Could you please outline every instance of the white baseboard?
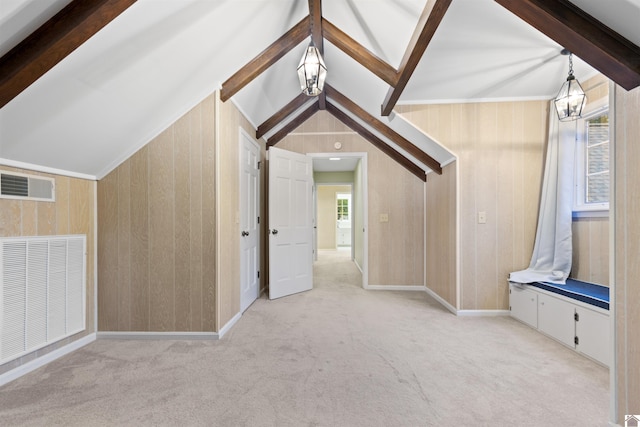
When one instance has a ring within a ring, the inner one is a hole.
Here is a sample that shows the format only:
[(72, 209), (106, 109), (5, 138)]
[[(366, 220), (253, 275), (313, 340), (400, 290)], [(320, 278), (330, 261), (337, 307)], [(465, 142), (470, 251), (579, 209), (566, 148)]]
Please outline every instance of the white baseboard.
[(215, 340), (219, 339), (219, 334), (215, 332), (122, 332), (115, 331), (111, 332), (97, 332), (97, 339), (137, 340)]
[(392, 285), (366, 285), (363, 289), (370, 290), (395, 291), (418, 291), (425, 292), (425, 287), (421, 285), (400, 285), (396, 286)]
[(432, 290), (427, 287), (423, 288), (427, 294), (428, 294), (447, 309), (452, 313), (457, 315), (458, 313), (457, 309), (440, 296)]
[(222, 327), (218, 333), (218, 338), (221, 339), (235, 324), (241, 318), (242, 314), (242, 313), (238, 312), (233, 318)]
[(359, 264), (355, 258), (354, 257), (353, 261), (356, 266), (362, 275), (363, 273), (364, 275), (364, 272), (362, 268)]
[(458, 316), (479, 317), (505, 316), (510, 316), (510, 310), (458, 310), (457, 313)]
[(87, 345), (96, 340), (96, 334), (92, 333), (71, 343), (50, 352), (0, 375), (0, 387), (45, 365), (78, 349)]

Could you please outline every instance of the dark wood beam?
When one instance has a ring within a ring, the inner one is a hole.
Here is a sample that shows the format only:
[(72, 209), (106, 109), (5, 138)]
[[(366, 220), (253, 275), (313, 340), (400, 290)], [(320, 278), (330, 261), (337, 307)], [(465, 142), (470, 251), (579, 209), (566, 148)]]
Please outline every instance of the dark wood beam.
[(442, 174), (441, 164), (408, 140), (396, 132), (381, 121), (370, 114), (344, 95), (329, 85), (325, 85), (325, 92), (330, 99), (341, 105), (354, 115), (371, 127), (379, 132), (394, 143), (438, 174)]
[(0, 109), (4, 106), (114, 19), (137, 0), (74, 0), (53, 17), (11, 50), (0, 58)]
[(375, 55), (330, 22), (323, 18), (322, 23), (322, 28), (323, 34), (326, 39), (348, 55), (381, 79), (391, 86), (395, 86), (398, 81), (398, 75), (397, 70)]
[(240, 90), (281, 58), (288, 52), (304, 40), (310, 33), (310, 17), (307, 16), (243, 67), (227, 80), (222, 85), (220, 96), (223, 102), (229, 99)]
[(322, 11), (321, 0), (308, 0), (309, 5), (310, 27), (310, 31), (313, 42), (319, 50), (322, 55), (324, 55), (323, 44), (322, 15)]
[(387, 144), (359, 123), (335, 106), (329, 101), (327, 104), (327, 111), (347, 126), (360, 135), (372, 144), (416, 176), (424, 182), (426, 182), (426, 174), (424, 170), (404, 156), (399, 152)]
[(309, 99), (309, 97), (301, 92), (299, 95), (260, 125), (258, 127), (256, 131), (256, 138), (258, 139), (266, 134), (296, 110), (304, 105)]
[(292, 131), (311, 117), (319, 110), (318, 101), (314, 103), (285, 125), (270, 138), (268, 139), (267, 144), (267, 148), (275, 145), (284, 138)]
[(325, 110), (326, 108), (326, 94), (324, 91), (319, 95), (318, 96), (318, 103), (320, 110)]
[(387, 116), (391, 113), (419, 62), (443, 18), (452, 0), (428, 0), (427, 4), (418, 22), (417, 26), (402, 60), (399, 69), (399, 75), (397, 83), (394, 87), (390, 88), (382, 105), (382, 115)]
[(640, 86), (640, 47), (625, 38), (573, 4), (566, 0), (495, 0), (501, 5), (573, 53), (627, 90)]

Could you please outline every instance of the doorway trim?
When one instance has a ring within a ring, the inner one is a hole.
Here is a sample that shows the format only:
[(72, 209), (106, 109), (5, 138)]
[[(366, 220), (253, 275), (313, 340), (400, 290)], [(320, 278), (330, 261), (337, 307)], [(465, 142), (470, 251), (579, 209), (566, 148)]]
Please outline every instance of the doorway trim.
[[(354, 261), (356, 265), (360, 270), (362, 274), (362, 287), (367, 290), (368, 286), (368, 259), (368, 246), (369, 242), (368, 235), (368, 173), (367, 152), (325, 152), (323, 153), (307, 153), (307, 156), (314, 158), (329, 158), (338, 156), (344, 158), (359, 158), (361, 161), (362, 187), (363, 211), (363, 266), (359, 266), (354, 255)], [(352, 237), (355, 245), (355, 235), (356, 231), (354, 226)], [(313, 184), (317, 187), (317, 182)], [(345, 183), (336, 183), (340, 185)], [(353, 188), (352, 190), (352, 199), (353, 197)], [(355, 246), (353, 252), (355, 255)], [(315, 196), (317, 198), (317, 190)]]

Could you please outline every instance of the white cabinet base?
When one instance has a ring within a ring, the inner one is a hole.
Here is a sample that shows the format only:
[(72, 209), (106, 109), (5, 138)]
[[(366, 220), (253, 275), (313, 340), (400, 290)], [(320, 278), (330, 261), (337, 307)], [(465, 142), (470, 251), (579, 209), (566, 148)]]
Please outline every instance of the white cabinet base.
[(557, 294), (532, 286), (509, 282), (511, 316), (523, 322), (588, 357), (606, 366), (610, 365), (611, 344), (610, 339), (610, 320), (608, 310), (597, 307)]

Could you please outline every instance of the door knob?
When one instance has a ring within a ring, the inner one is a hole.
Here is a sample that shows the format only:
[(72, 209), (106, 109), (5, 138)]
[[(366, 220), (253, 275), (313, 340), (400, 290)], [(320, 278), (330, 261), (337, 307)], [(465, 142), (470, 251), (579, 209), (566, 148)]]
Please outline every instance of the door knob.
[(278, 230), (277, 229), (273, 229), (275, 230), (272, 230), (272, 234), (274, 235), (278, 234)]
[(249, 232), (245, 231), (241, 231), (243, 232), (241, 233), (242, 237), (249, 236)]

